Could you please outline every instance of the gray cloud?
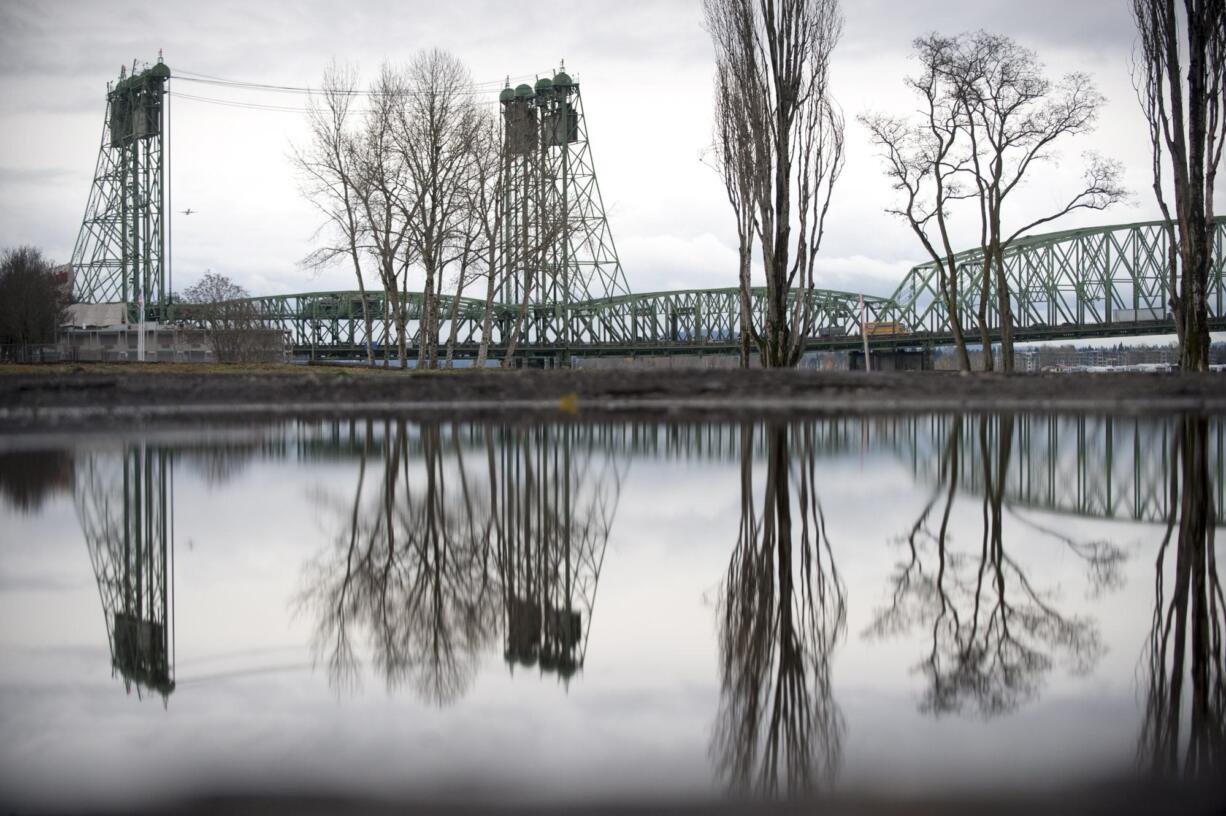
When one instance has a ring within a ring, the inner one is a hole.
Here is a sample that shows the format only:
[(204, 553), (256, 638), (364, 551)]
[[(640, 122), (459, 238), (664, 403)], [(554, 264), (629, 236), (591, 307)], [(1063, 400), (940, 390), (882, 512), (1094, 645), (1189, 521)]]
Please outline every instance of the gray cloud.
[[(23, 201), (32, 185), (43, 186), (35, 202), (0, 204), (0, 246), (34, 241), (65, 252), (73, 244), (96, 156), (105, 85), (131, 59), (153, 60), (162, 47), (173, 70), (292, 85), (315, 84), (330, 59), (356, 64), (368, 78), (381, 62), (404, 63), (419, 49), (438, 46), (466, 59), (479, 82), (546, 72), (562, 58), (581, 81), (599, 178), (617, 243), (635, 289), (731, 285), (735, 280), (733, 227), (717, 177), (698, 160), (710, 140), (711, 49), (698, 0), (575, 0), (565, 6), (473, 0), (447, 2), (235, 2), (190, 3), (173, 1), (156, 5), (10, 2), (0, 5), (0, 72), (12, 91), (0, 100), (0, 148), (7, 160), (0, 172), (0, 201)], [(1146, 140), (1127, 74), (1133, 23), (1120, 0), (927, 0), (845, 0), (845, 34), (832, 60), (836, 94), (848, 117), (848, 166), (836, 192), (823, 252), (825, 269), (841, 288), (889, 289), (887, 277), (923, 256), (904, 224), (882, 212), (893, 195), (855, 114), (870, 108), (903, 113), (914, 105), (903, 85), (913, 38), (933, 29), (952, 32), (982, 28), (1010, 33), (1040, 55), (1054, 76), (1072, 70), (1091, 71), (1109, 100), (1098, 134), (1068, 146), (1064, 166), (1047, 168), (1017, 200), (1018, 218), (1048, 204), (1083, 148), (1093, 146), (1127, 163), (1137, 204), (1092, 219), (1098, 223), (1147, 219), (1155, 209), (1146, 190)], [(208, 268), (226, 270), (255, 293), (352, 285), (340, 269), (313, 278), (296, 265), (309, 251), (318, 216), (301, 200), (287, 150), (305, 138), (301, 115), (245, 110), (180, 98), (173, 102), (173, 203), (202, 209), (190, 222), (175, 219), (175, 286), (189, 284)], [(178, 92), (245, 102), (300, 106), (302, 98), (179, 83)], [(1091, 222), (1089, 215), (1055, 227)]]
[(58, 182), (72, 178), (82, 179), (88, 183), (88, 175), (80, 173), (79, 168), (57, 167), (14, 167), (0, 166), (0, 184), (7, 185), (42, 184)]

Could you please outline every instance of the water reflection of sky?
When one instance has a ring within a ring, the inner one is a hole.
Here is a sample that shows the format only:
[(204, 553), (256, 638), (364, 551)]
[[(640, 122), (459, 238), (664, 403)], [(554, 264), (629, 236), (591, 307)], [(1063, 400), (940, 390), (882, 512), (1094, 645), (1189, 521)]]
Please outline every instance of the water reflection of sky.
[[(364, 667), (356, 688), (335, 688), (313, 649), (314, 610), (300, 602), (308, 569), (342, 537), (360, 474), (356, 457), (302, 461), (291, 451), (285, 458), (254, 456), (229, 469), (176, 460), (173, 477), (175, 692), (166, 700), (128, 695), (112, 671), (98, 589), (71, 494), (55, 492), (34, 512), (0, 509), (0, 778), (6, 799), (39, 804), (115, 804), (220, 788), (245, 792), (291, 789), (373, 796), (454, 795), (538, 800), (641, 795), (716, 795), (712, 731), (721, 700), (717, 624), (721, 592), (741, 517), (739, 464), (736, 459), (676, 461), (645, 455), (619, 457), (620, 489), (604, 555), (583, 669), (568, 683), (538, 668), (506, 665), (501, 635), (479, 654), (476, 672), (455, 703), (439, 708), (406, 684), (392, 687), (371, 667), (369, 643), (353, 635)], [(1057, 648), (1035, 696), (998, 717), (971, 710), (938, 716), (920, 710), (926, 679), (916, 668), (932, 644), (923, 626), (880, 638), (867, 632), (891, 592), (906, 534), (938, 485), (916, 478), (898, 456), (872, 448), (819, 458), (815, 473), (831, 549), (847, 595), (846, 630), (830, 658), (831, 684), (844, 726), (837, 789), (918, 792), (1062, 785), (1132, 768), (1140, 722), (1139, 663), (1153, 611), (1154, 554), (1165, 525), (1085, 518), (1020, 506), (1003, 511), (1003, 542), (1028, 582), (1065, 616), (1092, 619), (1104, 648), (1089, 672), (1072, 672)], [(1095, 592), (1084, 560), (1038, 526), (1078, 541), (1111, 541), (1125, 553), (1118, 589)], [(983, 539), (983, 498), (959, 490), (947, 522), (951, 549), (977, 553)], [(378, 457), (368, 462), (361, 502), (378, 502)], [(476, 486), (486, 461), (484, 448), (461, 454)], [(118, 458), (123, 447), (88, 444), (77, 453)], [(416, 461), (405, 472), (415, 490), (425, 474)], [(760, 491), (767, 464), (759, 455), (751, 468)], [(453, 491), (458, 458), (442, 463)]]

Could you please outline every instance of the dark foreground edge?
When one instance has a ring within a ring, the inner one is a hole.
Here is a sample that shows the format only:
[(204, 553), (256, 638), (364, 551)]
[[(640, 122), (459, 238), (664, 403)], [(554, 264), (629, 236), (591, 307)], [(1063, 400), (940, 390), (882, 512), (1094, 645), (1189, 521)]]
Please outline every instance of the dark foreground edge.
[(468, 803), (448, 799), (435, 801), (397, 801), (307, 795), (263, 796), (205, 796), (125, 811), (133, 813), (164, 813), (185, 816), (219, 813), (258, 816), (289, 814), (304, 816), (371, 814), (378, 816), (398, 814), (440, 814), (444, 816), (474, 816), (481, 813), (496, 816), (636, 816), (659, 813), (680, 816), (752, 814), (847, 816), (917, 816), (921, 814), (1016, 816), (1035, 814), (1054, 816), (1062, 814), (1128, 816), (1135, 814), (1173, 814), (1196, 816), (1221, 813), (1226, 803), (1226, 791), (1220, 781), (1179, 784), (1155, 780), (1119, 779), (1039, 794), (1022, 792), (970, 794), (934, 798), (874, 795), (866, 792), (771, 803), (712, 799), (692, 801), (626, 801), (622, 802), (519, 805)]

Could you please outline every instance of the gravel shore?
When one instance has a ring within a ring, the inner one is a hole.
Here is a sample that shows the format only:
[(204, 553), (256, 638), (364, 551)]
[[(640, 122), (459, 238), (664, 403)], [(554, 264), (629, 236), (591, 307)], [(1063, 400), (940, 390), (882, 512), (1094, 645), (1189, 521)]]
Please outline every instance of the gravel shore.
[(65, 366), (26, 370), (13, 366), (0, 371), (0, 429), (104, 424), (156, 420), (202, 420), (227, 417), (392, 414), (428, 418), (644, 419), (709, 420), (825, 415), (936, 412), (1032, 412), (1150, 414), (1178, 412), (1226, 413), (1226, 375), (1121, 374), (1017, 375), (929, 372), (883, 373), (751, 370), (627, 371), (612, 370), (376, 372), (348, 367), (287, 366), (197, 373), (187, 367)]

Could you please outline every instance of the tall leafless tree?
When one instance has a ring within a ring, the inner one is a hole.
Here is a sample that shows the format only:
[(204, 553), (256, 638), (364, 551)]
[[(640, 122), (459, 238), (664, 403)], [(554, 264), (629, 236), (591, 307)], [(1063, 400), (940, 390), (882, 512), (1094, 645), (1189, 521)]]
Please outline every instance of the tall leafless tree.
[(368, 341), (366, 351), (368, 363), (374, 366), (373, 345), (369, 342), (373, 335), (373, 320), (362, 267), (361, 243), (364, 229), (356, 190), (353, 133), (354, 121), (353, 102), (358, 92), (356, 71), (333, 63), (325, 72), (320, 92), (312, 96), (308, 104), (308, 126), (311, 134), (309, 144), (303, 150), (293, 149), (294, 161), (302, 175), (301, 187), (304, 194), (326, 218), (317, 235), (330, 231), (329, 243), (313, 251), (305, 261), (306, 266), (317, 268), (347, 257), (352, 263), (360, 294), (362, 315)]
[(398, 128), (404, 120), (408, 94), (405, 77), (385, 63), (369, 94), (369, 104), (360, 138), (356, 142), (356, 190), (365, 226), (366, 250), (375, 261), (385, 294), (384, 320), (393, 322), (396, 330), (397, 358), (401, 367), (407, 366), (406, 305), (404, 296), (409, 268), (415, 257), (415, 248), (410, 239), (415, 202), (404, 156), (397, 143)]
[[(960, 177), (967, 167), (962, 111), (950, 82), (948, 66), (953, 59), (957, 44), (954, 39), (932, 35), (916, 40), (914, 46), (921, 68), (919, 75), (906, 79), (906, 84), (922, 98), (921, 114), (916, 121), (874, 113), (858, 117), (881, 151), (894, 189), (902, 194), (903, 202), (887, 208), (887, 212), (904, 218), (921, 242), (936, 268), (938, 290), (943, 302), (954, 338), (959, 368), (967, 372), (971, 368), (962, 324), (956, 255), (950, 236), (951, 204), (967, 197)], [(936, 235), (929, 235), (934, 225)]]
[[(888, 211), (906, 218), (937, 268), (938, 287), (951, 323), (961, 367), (968, 371), (970, 362), (964, 346), (957, 261), (948, 232), (955, 202), (969, 200), (979, 216), (981, 254), (977, 316), (985, 369), (993, 369), (991, 308), (994, 296), (1004, 370), (1014, 370), (1012, 293), (1005, 267), (1005, 253), (1014, 240), (1038, 226), (1082, 209), (1102, 210), (1125, 198), (1118, 163), (1088, 153), (1081, 184), (1059, 206), (1013, 229), (1005, 205), (1011, 194), (1030, 178), (1035, 167), (1053, 158), (1056, 145), (1093, 129), (1103, 100), (1086, 74), (1070, 74), (1056, 84), (1047, 79), (1036, 55), (1007, 37), (982, 31), (950, 37), (933, 33), (917, 39), (913, 45), (922, 71), (906, 82), (922, 99), (921, 115), (915, 120), (873, 114), (860, 117), (883, 152), (889, 176), (905, 201)], [(928, 231), (935, 224), (935, 239)]]
[[(1012, 230), (1006, 227), (1005, 200), (1021, 185), (1035, 166), (1054, 158), (1054, 144), (1093, 130), (1104, 99), (1087, 75), (1073, 72), (1055, 84), (1047, 79), (1036, 54), (1007, 37), (982, 31), (960, 37), (957, 58), (949, 67), (954, 71), (953, 81), (969, 141), (971, 174), (979, 207), (983, 261), (979, 305), (980, 332), (985, 351), (991, 348), (987, 308), (994, 287), (1004, 371), (1014, 370), (1012, 295), (1004, 264), (1004, 254), (1014, 240), (1034, 228), (1080, 209), (1104, 210), (1127, 196), (1120, 182), (1121, 165), (1094, 154), (1087, 154), (1081, 187), (1055, 209)], [(984, 353), (984, 368), (993, 368), (993, 355)]]
[(478, 353), (477, 367), (484, 367), (488, 351), (488, 339), (492, 326), (493, 299), (499, 287), (498, 265), (500, 257), (498, 242), (501, 222), (502, 147), (496, 119), (490, 112), (475, 110), (473, 126), (469, 135), (463, 182), (462, 206), (454, 241), (458, 267), (455, 277), (454, 296), (451, 305), (445, 367), (452, 368), (463, 310), (462, 298), (467, 286), (484, 278), (487, 284), (482, 311), (482, 338)]
[(405, 161), (414, 209), (410, 218), (410, 241), (413, 252), (424, 273), (419, 367), (436, 367), (438, 358), (439, 310), (438, 301), (445, 268), (454, 249), (451, 245), (465, 204), (465, 183), (473, 133), (478, 121), (471, 76), (465, 65), (453, 55), (434, 49), (417, 54), (406, 70), (407, 101), (397, 133), (400, 151)]
[[(829, 93), (829, 60), (843, 28), (838, 0), (704, 0), (704, 17), (715, 47), (717, 70), (717, 115), (734, 121), (716, 124), (717, 146), (724, 143), (723, 132), (745, 140), (736, 150), (748, 151), (744, 160), (730, 160), (727, 149), (719, 150), (728, 193), (738, 217), (738, 230), (749, 224), (743, 207), (752, 206), (754, 234), (760, 245), (767, 292), (763, 328), (741, 327), (755, 337), (763, 364), (769, 367), (795, 366), (816, 318), (812, 294), (815, 288), (814, 268), (834, 185), (843, 167), (843, 120)], [(741, 266), (742, 318), (747, 313), (748, 282)]]
[(500, 239), (506, 214), (504, 194), (507, 182), (509, 156), (496, 116), (482, 115), (474, 129), (472, 173), (468, 190), (468, 217), (477, 219), (480, 232), (479, 241), (485, 252), (481, 259), (485, 267), (486, 285), (482, 315), (481, 338), (476, 361), (476, 368), (485, 368), (493, 326), (494, 302), (505, 281), (506, 261)]
[(761, 344), (761, 336), (754, 327), (751, 294), (751, 280), (754, 244), (757, 226), (757, 213), (752, 185), (756, 175), (753, 164), (755, 156), (748, 130), (748, 118), (759, 115), (757, 97), (743, 95), (737, 87), (726, 64), (718, 64), (716, 70), (714, 128), (714, 162), (722, 177), (729, 203), (735, 213), (738, 242), (738, 278), (741, 332), (739, 340), (741, 368), (748, 368), (751, 348)]
[[(1210, 341), (1207, 308), (1207, 294), (1212, 252), (1215, 183), (1226, 135), (1226, 1), (1209, 0), (1132, 0), (1132, 12), (1138, 31), (1134, 75), (1139, 98), (1148, 121), (1152, 155), (1153, 190), (1164, 218), (1175, 223), (1168, 229), (1170, 302), (1180, 343), (1180, 363), (1183, 370), (1208, 370)], [(1168, 178), (1173, 194), (1173, 212), (1166, 193)]]

